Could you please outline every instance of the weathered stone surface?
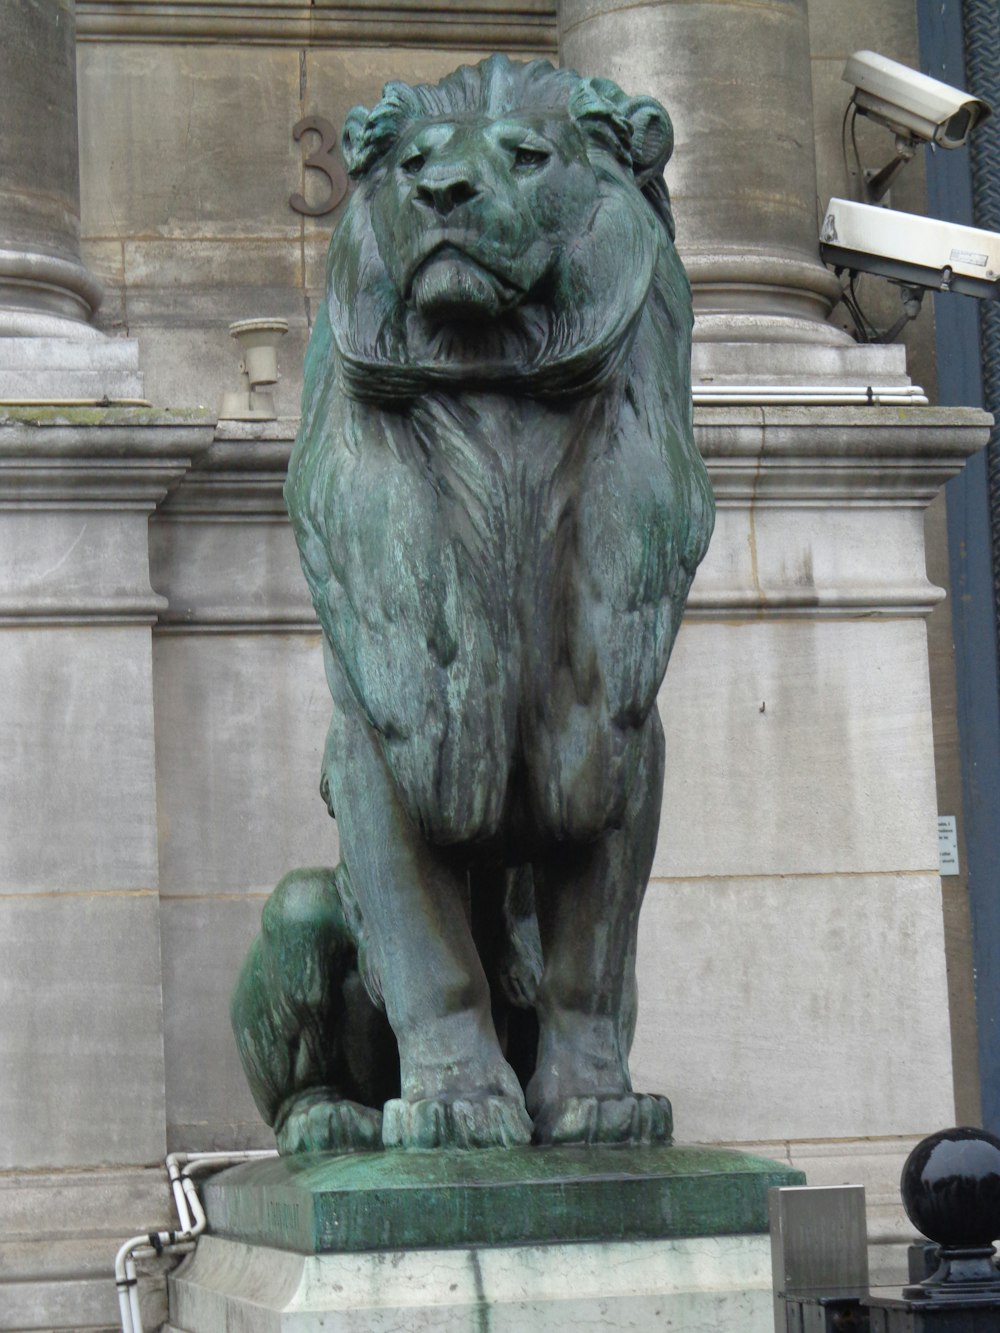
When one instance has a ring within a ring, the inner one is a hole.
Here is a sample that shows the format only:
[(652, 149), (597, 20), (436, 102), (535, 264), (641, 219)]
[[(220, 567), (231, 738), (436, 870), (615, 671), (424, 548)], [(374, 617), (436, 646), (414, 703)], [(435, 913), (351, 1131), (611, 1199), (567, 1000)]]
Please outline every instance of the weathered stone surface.
[(163, 986), (167, 1137), (169, 1150), (202, 1151), (273, 1147), (273, 1135), (261, 1120), (247, 1088), (231, 1033), (228, 1015), (229, 996), (250, 943), (259, 928), (264, 897), (245, 893), (197, 896), (192, 889), (191, 896), (162, 898), (160, 915)]
[(303, 630), (318, 633), (319, 627), (301, 572), (301, 566), (281, 492), (298, 420), (281, 420), (269, 423), (224, 421), (219, 424), (213, 446), (191, 471), (150, 524), (150, 556), (153, 581), (169, 602), (160, 618), (160, 629), (178, 630), (292, 633)]
[[(4, 131), (0, 145), (0, 178), (5, 183), (0, 200), (0, 338), (51, 334), (81, 338), (98, 336), (86, 324), (100, 300), (100, 287), (81, 263), (79, 251), (80, 200), (77, 134), (75, 18), (73, 0), (53, 0), (46, 4), (9, 4), (0, 9), (0, 93)], [(5, 359), (0, 345), (0, 375)]]
[[(77, 1333), (92, 1329), (106, 1330), (119, 1327), (119, 1305), (112, 1274), (114, 1253), (127, 1236), (177, 1224), (163, 1168), (11, 1173), (0, 1175), (0, 1330), (50, 1330), (63, 1327)], [(165, 1278), (143, 1273), (140, 1296), (145, 1327), (154, 1328), (166, 1315)]]
[[(664, 797), (665, 825), (654, 860), (653, 876), (676, 878), (916, 871), (937, 872), (934, 775), (924, 624), (918, 620), (783, 620), (778, 618), (740, 624), (689, 621), (681, 632), (661, 699), (670, 753), (699, 756), (689, 768), (668, 766)], [(706, 826), (703, 811), (727, 812)]]
[(142, 399), (143, 382), (139, 367), (137, 341), (128, 338), (6, 337), (0, 343), (0, 400), (30, 401), (35, 400), (82, 399), (97, 402), (107, 399)]
[(250, 288), (217, 289), (209, 293), (211, 310), (205, 313), (197, 297), (189, 300), (189, 292), (156, 288), (147, 293), (147, 307), (156, 310), (147, 320), (130, 326), (139, 344), (144, 371), (145, 392), (150, 401), (159, 404), (180, 403), (218, 412), (223, 393), (239, 385), (238, 351), (228, 332), (228, 324), (240, 319), (267, 317), (286, 318), (290, 302), (293, 317), (280, 354), (281, 378), (274, 392), (278, 412), (295, 411), (301, 391), (301, 364), (309, 334), (299, 298), (282, 291), (279, 299), (272, 298), (271, 289)]
[(322, 1154), (277, 1158), (236, 1167), (209, 1180), (202, 1191), (210, 1228), (214, 1235), (308, 1254), (573, 1241), (619, 1241), (759, 1233), (767, 1230), (767, 1190), (771, 1185), (804, 1183), (804, 1176), (790, 1168), (735, 1152), (701, 1147), (605, 1147), (593, 1143), (587, 1147), (494, 1149), (475, 1153), (438, 1152)]
[[(44, 894), (64, 890), (155, 890), (157, 879), (153, 742), (151, 732), (151, 662), (148, 630), (92, 629), (84, 635), (59, 628), (0, 630), (0, 727), (7, 738), (5, 762), (0, 766), (0, 892)], [(68, 540), (51, 548), (53, 564), (70, 548)], [(38, 539), (40, 524), (29, 524)]]
[(158, 908), (156, 894), (104, 892), (0, 897), (0, 1067), (0, 1170), (96, 1165), (146, 1164), (162, 1158), (165, 1148)]
[[(309, 48), (309, 44), (370, 48), (372, 34), (371, 21), (363, 14), (327, 0), (267, 0), (249, 7), (234, 0), (217, 0), (191, 8), (187, 1), (135, 7), (98, 0), (79, 0), (79, 30), (82, 41), (207, 41), (223, 43), (256, 42)], [(555, 5), (549, 0), (517, 0), (513, 8), (498, 0), (445, 0), (429, 9), (401, 1), (379, 6), (378, 37), (386, 46), (389, 59), (402, 47), (415, 63), (438, 48), (447, 48), (451, 63), (474, 47), (474, 60), (495, 49), (555, 57), (556, 51)]]
[(146, 516), (212, 435), (198, 416), (62, 407), (0, 411), (0, 589), (0, 711), (6, 742), (0, 772), (0, 1021), (0, 1167), (28, 1169), (150, 1163), (163, 1155), (165, 1145), (150, 624), (162, 602), (149, 586)]
[[(155, 636), (153, 673), (156, 720), (157, 795), (160, 815), (160, 884), (166, 895), (269, 890), (292, 863), (330, 864), (336, 857), (337, 831), (317, 793), (329, 707), (318, 634), (252, 635), (174, 634)], [(198, 755), (199, 784), (190, 783), (192, 753)], [(267, 814), (262, 824), (261, 792), (267, 792)]]
[(799, 385), (903, 386), (909, 383), (905, 350), (900, 344), (835, 346), (804, 341), (777, 345), (750, 341), (726, 343), (695, 339), (692, 350), (692, 380), (696, 392), (701, 386), (726, 384), (748, 386), (776, 384)]
[(639, 957), (640, 1015), (632, 1057), (636, 1080), (657, 1087), (670, 1075), (678, 1136), (718, 1141), (774, 1138), (776, 1127), (789, 1140), (921, 1134), (927, 1126), (950, 1123), (954, 1115), (939, 882), (933, 870), (914, 875), (783, 875), (758, 880), (717, 878), (652, 882), (644, 908)]
[[(262, 47), (83, 44), (79, 49), (81, 200), (87, 235), (160, 237), (292, 237), (299, 231), (297, 215), (286, 208), (285, 182), (299, 179), (301, 153), (291, 134), (299, 98), (299, 59), (296, 51)], [(253, 171), (233, 148), (235, 136), (253, 149)]]
[(588, 1244), (500, 1247), (307, 1257), (237, 1244), (208, 1236), (171, 1284), (171, 1320), (163, 1333), (217, 1333), (231, 1321), (247, 1333), (318, 1333), (333, 1321), (347, 1333), (392, 1333), (400, 1328), (448, 1333), (477, 1333), (487, 1325), (498, 1333), (574, 1333), (579, 1329), (645, 1331), (660, 1324), (693, 1333), (771, 1333), (773, 1326), (768, 1242), (765, 1236), (734, 1236), (597, 1245)]

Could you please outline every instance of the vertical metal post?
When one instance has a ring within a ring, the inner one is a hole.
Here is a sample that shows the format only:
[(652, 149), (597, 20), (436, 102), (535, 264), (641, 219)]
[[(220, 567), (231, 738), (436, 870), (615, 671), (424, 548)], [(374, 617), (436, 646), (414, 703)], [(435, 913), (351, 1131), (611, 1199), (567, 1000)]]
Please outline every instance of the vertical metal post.
[(860, 1185), (826, 1187), (776, 1187), (769, 1190), (769, 1209), (775, 1325), (776, 1333), (788, 1333), (806, 1327), (823, 1327), (822, 1322), (804, 1324), (802, 1306), (826, 1298), (856, 1300), (868, 1291), (867, 1231), (864, 1187)]

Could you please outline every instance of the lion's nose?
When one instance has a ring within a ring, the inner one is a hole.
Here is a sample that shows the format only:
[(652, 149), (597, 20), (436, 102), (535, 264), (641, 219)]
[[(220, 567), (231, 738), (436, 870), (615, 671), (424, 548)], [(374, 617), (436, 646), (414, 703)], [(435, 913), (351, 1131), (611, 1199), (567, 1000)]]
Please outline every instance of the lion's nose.
[(457, 207), (478, 197), (479, 191), (471, 182), (464, 178), (455, 178), (446, 181), (422, 183), (416, 187), (415, 198), (421, 204), (434, 210), (439, 217), (445, 218)]

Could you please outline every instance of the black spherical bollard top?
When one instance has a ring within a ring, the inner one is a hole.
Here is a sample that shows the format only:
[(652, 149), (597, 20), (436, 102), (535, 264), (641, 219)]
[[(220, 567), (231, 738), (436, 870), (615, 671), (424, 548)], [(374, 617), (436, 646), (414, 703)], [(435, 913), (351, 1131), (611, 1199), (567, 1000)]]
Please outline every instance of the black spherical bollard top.
[(906, 1213), (916, 1229), (946, 1250), (986, 1248), (1000, 1236), (1000, 1138), (980, 1129), (960, 1127), (938, 1132), (922, 1140), (912, 1151), (903, 1168), (900, 1188)]

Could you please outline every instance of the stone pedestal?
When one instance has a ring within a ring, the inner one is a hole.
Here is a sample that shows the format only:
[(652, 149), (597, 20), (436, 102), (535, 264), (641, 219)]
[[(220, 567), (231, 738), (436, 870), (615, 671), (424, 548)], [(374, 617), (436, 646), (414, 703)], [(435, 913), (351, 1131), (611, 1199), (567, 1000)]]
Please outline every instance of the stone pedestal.
[(167, 1197), (156, 1165), (166, 1152), (151, 644), (151, 625), (165, 602), (150, 587), (147, 533), (148, 515), (211, 439), (212, 425), (195, 413), (45, 409), (0, 412), (0, 814), (0, 1270), (10, 1281), (0, 1296), (0, 1328), (104, 1327), (112, 1322), (117, 1304), (108, 1268), (124, 1229), (148, 1228), (167, 1211)]
[(766, 1194), (771, 1185), (802, 1183), (802, 1173), (760, 1158), (705, 1147), (492, 1150), (487, 1152), (385, 1153), (274, 1159), (235, 1168), (210, 1181), (203, 1191), (210, 1232), (170, 1283), (170, 1327), (178, 1333), (210, 1333), (237, 1325), (247, 1333), (326, 1330), (381, 1333), (394, 1329), (572, 1330), (587, 1325), (639, 1330), (660, 1323), (710, 1333), (769, 1333), (770, 1308)]
[(682, 1330), (686, 1333), (773, 1333), (769, 1240), (764, 1234), (608, 1244), (557, 1244), (311, 1256), (203, 1237), (196, 1253), (171, 1280), (171, 1316), (162, 1333), (217, 1333), (230, 1327), (248, 1333), (479, 1333), (577, 1333), (584, 1329), (645, 1333), (658, 1328)]

